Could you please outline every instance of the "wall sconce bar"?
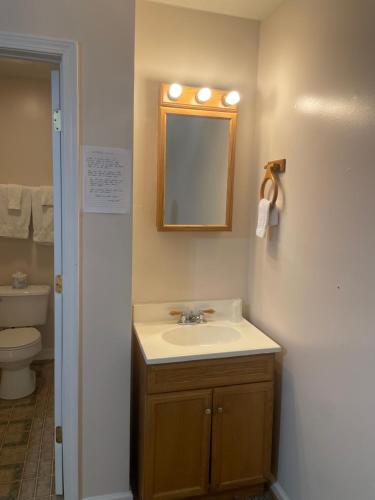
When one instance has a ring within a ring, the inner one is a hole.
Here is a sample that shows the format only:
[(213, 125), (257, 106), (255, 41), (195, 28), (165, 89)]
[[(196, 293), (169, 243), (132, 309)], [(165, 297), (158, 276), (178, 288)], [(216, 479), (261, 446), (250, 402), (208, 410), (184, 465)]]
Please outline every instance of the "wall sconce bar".
[[(222, 90), (205, 87), (193, 87), (176, 84), (163, 83), (161, 86), (160, 103), (161, 106), (166, 106), (182, 108), (190, 108), (203, 109), (215, 111), (237, 112), (237, 103), (231, 104), (234, 101), (229, 98), (229, 101), (225, 99), (230, 95), (233, 99), (233, 94), (236, 94), (239, 99), (239, 94), (235, 91)], [(203, 98), (198, 97), (200, 93)]]

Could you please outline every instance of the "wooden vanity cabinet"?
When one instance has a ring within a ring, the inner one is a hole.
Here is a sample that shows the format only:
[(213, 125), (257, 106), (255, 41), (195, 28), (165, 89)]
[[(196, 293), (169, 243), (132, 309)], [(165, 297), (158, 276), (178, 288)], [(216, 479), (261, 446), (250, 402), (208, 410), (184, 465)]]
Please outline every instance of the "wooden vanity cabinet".
[(198, 390), (166, 394), (150, 395), (146, 400), (145, 432), (144, 479), (144, 498), (155, 498), (162, 499), (185, 498), (204, 494), (208, 492), (209, 480), (211, 420), (212, 390)]
[(136, 345), (133, 360), (133, 489), (140, 500), (170, 500), (194, 497), (230, 498), (262, 494), (270, 473), (273, 409), (273, 376), (274, 354), (172, 363), (160, 365), (146, 365), (138, 345)]
[(270, 471), (271, 434), (273, 413), (273, 391), (272, 382), (265, 382), (217, 388), (213, 389), (212, 449), (211, 464), (211, 486), (214, 491), (220, 491), (245, 487), (266, 482)]

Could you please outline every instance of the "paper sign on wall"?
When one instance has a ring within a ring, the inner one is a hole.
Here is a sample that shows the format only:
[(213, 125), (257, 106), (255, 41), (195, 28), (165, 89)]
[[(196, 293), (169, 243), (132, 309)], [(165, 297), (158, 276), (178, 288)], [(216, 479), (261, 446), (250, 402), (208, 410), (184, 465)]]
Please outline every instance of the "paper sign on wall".
[(112, 213), (129, 214), (131, 211), (131, 152), (125, 149), (90, 146), (83, 146), (83, 166), (84, 170), (83, 181), (83, 209), (86, 212), (103, 213)]

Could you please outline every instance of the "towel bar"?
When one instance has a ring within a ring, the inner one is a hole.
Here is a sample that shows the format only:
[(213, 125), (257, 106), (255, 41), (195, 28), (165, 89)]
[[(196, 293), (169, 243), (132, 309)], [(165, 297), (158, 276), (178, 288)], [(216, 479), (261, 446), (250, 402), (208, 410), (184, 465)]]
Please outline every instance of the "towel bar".
[(264, 199), (264, 193), (265, 187), (268, 181), (271, 181), (273, 185), (273, 195), (271, 201), (271, 206), (273, 207), (277, 201), (278, 193), (278, 182), (274, 174), (276, 172), (282, 173), (285, 172), (286, 166), (286, 158), (281, 160), (271, 161), (267, 163), (264, 167), (266, 171), (265, 176), (261, 185), (260, 190), (260, 199)]

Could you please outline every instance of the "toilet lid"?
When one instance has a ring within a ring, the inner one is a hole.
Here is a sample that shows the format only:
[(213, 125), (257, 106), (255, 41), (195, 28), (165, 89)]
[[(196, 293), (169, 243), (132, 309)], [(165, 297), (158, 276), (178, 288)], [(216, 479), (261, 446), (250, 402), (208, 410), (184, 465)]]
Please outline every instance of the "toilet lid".
[(40, 341), (41, 336), (39, 330), (29, 327), (31, 328), (13, 328), (7, 329), (0, 331), (0, 350), (24, 348)]

